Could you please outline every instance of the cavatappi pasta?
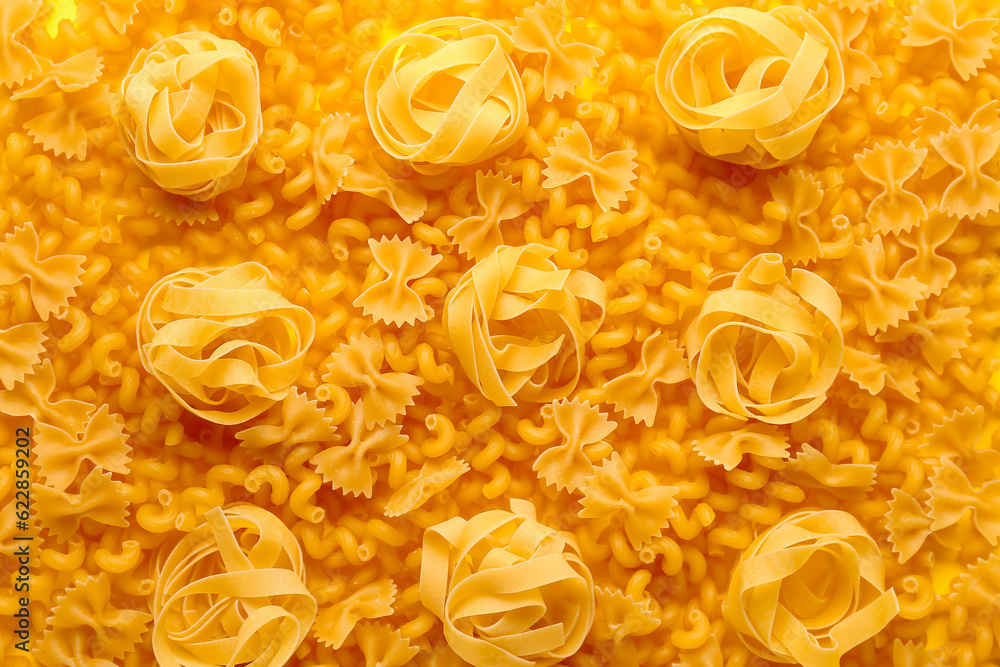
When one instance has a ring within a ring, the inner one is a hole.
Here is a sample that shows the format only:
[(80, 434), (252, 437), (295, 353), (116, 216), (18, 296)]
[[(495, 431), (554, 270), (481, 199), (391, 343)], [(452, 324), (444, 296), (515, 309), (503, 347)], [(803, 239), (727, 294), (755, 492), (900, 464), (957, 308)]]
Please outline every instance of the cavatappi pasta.
[[(1000, 443), (998, 439), (1000, 291), (1000, 16), (991, 0), (550, 0), (403, 2), (396, 0), (0, 0), (0, 427), (32, 427), (30, 653), (13, 646), (19, 592), (0, 586), (0, 659), (13, 667), (184, 665), (515, 667), (990, 665), (1000, 662)], [(13, 438), (0, 438), (0, 570), (9, 584), (17, 574), (15, 506), (21, 484)]]

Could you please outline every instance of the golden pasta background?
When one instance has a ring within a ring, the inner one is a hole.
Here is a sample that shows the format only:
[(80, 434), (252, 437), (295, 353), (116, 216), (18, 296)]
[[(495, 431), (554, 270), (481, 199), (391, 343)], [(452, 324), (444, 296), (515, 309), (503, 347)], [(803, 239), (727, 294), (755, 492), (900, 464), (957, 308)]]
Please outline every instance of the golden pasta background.
[[(787, 630), (812, 613), (826, 642), (833, 622), (878, 599), (880, 607), (809, 665), (978, 665), (1000, 662), (1000, 454), (996, 452), (1000, 323), (1000, 8), (992, 0), (798, 0), (783, 30), (755, 19), (724, 34), (731, 61), (802, 56), (802, 90), (767, 113), (738, 116), (741, 109), (712, 107), (730, 127), (692, 128), (712, 117), (705, 109), (738, 84), (719, 71), (695, 95), (690, 64), (670, 64), (667, 42), (705, 37), (688, 24), (734, 4), (766, 13), (779, 2), (77, 0), (76, 8), (43, 0), (0, 0), (0, 658), (5, 666), (185, 664), (191, 644), (212, 636), (161, 597), (194, 576), (253, 569), (214, 592), (229, 597), (220, 627), (234, 637), (244, 623), (275, 644), (251, 640), (205, 653), (211, 663), (290, 655), (287, 665), (482, 667), (488, 655), (518, 655), (509, 665), (755, 665), (807, 654), (776, 645), (807, 634)], [(123, 112), (122, 85), (141, 50), (193, 31), (233, 41), (254, 58), (255, 69), (235, 65), (208, 105), (158, 108), (160, 126), (144, 128)], [(15, 649), (15, 428), (33, 426), (32, 652)], [(829, 615), (771, 594), (755, 597), (759, 582), (745, 560), (807, 542), (810, 555), (787, 572), (766, 572), (789, 590), (855, 597)], [(142, 307), (157, 282), (232, 266), (241, 312), (181, 289)], [(519, 588), (508, 606), (480, 604), (493, 567), (513, 568)], [(427, 21), (456, 16), (433, 47), (408, 32)], [(188, 320), (215, 336), (169, 337), (163, 325)], [(231, 359), (196, 376), (181, 354)], [(175, 129), (173, 150), (157, 154), (141, 142)], [(266, 603), (232, 602), (249, 580)], [(155, 374), (143, 364), (154, 334), (162, 363)], [(816, 532), (787, 539), (789, 516)], [(199, 540), (215, 540), (211, 555), (185, 555)], [(480, 116), (449, 115), (449, 95)], [(228, 87), (259, 80), (259, 117), (252, 93)], [(396, 59), (379, 51), (395, 39), (409, 50)], [(687, 51), (711, 71), (712, 47)], [(772, 633), (746, 611), (776, 614)], [(677, 99), (700, 108), (679, 121)], [(192, 573), (176, 572), (177, 561), (198, 561)], [(399, 113), (402, 90), (418, 103)]]

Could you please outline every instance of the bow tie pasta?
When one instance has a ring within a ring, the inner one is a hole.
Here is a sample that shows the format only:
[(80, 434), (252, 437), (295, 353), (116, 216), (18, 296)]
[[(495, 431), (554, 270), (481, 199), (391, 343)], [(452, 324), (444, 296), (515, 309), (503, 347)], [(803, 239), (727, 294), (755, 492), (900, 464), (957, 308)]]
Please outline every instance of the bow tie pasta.
[(205, 32), (189, 32), (164, 39), (151, 48), (138, 53), (123, 81), (115, 112), (125, 149), (147, 176), (165, 190), (197, 200), (205, 200), (242, 185), (250, 156), (263, 129), (257, 64), (252, 54), (236, 42), (219, 38)]

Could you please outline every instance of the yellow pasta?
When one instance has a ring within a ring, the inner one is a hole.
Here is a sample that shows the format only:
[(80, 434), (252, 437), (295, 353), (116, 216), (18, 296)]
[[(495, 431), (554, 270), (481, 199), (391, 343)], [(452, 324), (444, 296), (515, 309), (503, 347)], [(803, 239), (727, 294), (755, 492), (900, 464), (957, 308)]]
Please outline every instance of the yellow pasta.
[(630, 475), (628, 469), (616, 451), (591, 475), (587, 477), (581, 489), (583, 496), (580, 513), (581, 517), (595, 520), (595, 531), (599, 533), (617, 520), (622, 524), (632, 546), (637, 551), (655, 538), (659, 537), (673, 515), (677, 501), (673, 498), (678, 492), (677, 487), (662, 485), (637, 485)]
[[(656, 91), (661, 103), (683, 131), (684, 137), (697, 151), (733, 162), (767, 168), (790, 162), (807, 148), (823, 119), (841, 99), (846, 85), (841, 55), (830, 33), (814, 18), (796, 6), (784, 6), (767, 13), (747, 8), (723, 8), (689, 22), (673, 33), (663, 48), (656, 68)], [(742, 75), (735, 90), (723, 74), (721, 54), (732, 51)], [(787, 64), (781, 68), (769, 67), (775, 58)]]
[(947, 42), (953, 66), (964, 81), (984, 66), (993, 46), (993, 41), (998, 35), (997, 26), (1000, 21), (994, 18), (980, 18), (958, 24), (957, 11), (955, 0), (920, 0), (906, 19), (906, 25), (903, 29), (904, 36), (901, 42), (904, 46), (926, 47), (939, 42)]
[(604, 211), (617, 209), (633, 186), (637, 164), (634, 160), (637, 154), (633, 149), (609, 152), (599, 157), (595, 156), (590, 139), (580, 123), (576, 121), (572, 127), (559, 132), (545, 162), (546, 166), (542, 173), (545, 177), (541, 187), (552, 188), (566, 185), (581, 178), (588, 180), (596, 200)]
[[(365, 108), (380, 145), (393, 157), (434, 165), (461, 165), (475, 163), (501, 152), (519, 138), (527, 123), (524, 93), (509, 54), (512, 47), (511, 36), (490, 23), (470, 18), (437, 19), (413, 28), (383, 47), (372, 64), (365, 81)], [(447, 80), (455, 76), (465, 84), (449, 95)], [(441, 88), (426, 80), (436, 75), (442, 78)], [(468, 108), (478, 108), (474, 115), (461, 112)], [(425, 100), (424, 89), (431, 93)]]
[[(141, 664), (392, 665), (735, 666), (782, 661), (835, 665), (989, 665), (998, 662), (997, 380), (1000, 274), (997, 17), (991, 0), (677, 2), (521, 0), (512, 3), (359, 1), (11, 0), (0, 4), (0, 423), (12, 437), (30, 428), (30, 456), (10, 438), (0, 449), (0, 569), (17, 572), (19, 536), (32, 535), (28, 618), (15, 617), (23, 591), (0, 591), (0, 651), (4, 666)], [(799, 559), (802, 567), (768, 588), (749, 564)], [(258, 597), (244, 575), (281, 588)], [(16, 644), (22, 624), (31, 625), (27, 652)], [(156, 589), (184, 590), (171, 606)]]
[(584, 485), (586, 478), (594, 474), (594, 461), (607, 455), (611, 447), (605, 440), (616, 428), (617, 424), (611, 420), (595, 406), (591, 405), (586, 401), (568, 401), (564, 399), (547, 406), (553, 424), (559, 432), (561, 443), (549, 447), (539, 454), (532, 465), (539, 478), (559, 490), (576, 491)]
[(3, 27), (2, 48), (3, 56), (2, 60), (3, 74), (0, 83), (7, 87), (21, 83), (41, 69), (35, 54), (20, 41), (21, 34), (31, 23), (41, 8), (41, 2), (37, 0), (16, 0), (5, 4), (0, 11), (0, 23)]
[(83, 272), (81, 265), (86, 258), (78, 255), (60, 255), (40, 259), (39, 236), (30, 222), (8, 233), (0, 248), (0, 285), (11, 285), (26, 278), (29, 284), (31, 301), (42, 320), (48, 320), (51, 314), (57, 315), (67, 307), (69, 298), (74, 295), (81, 282), (80, 276)]
[(445, 625), (445, 636), (454, 652), (477, 667), (492, 665), (551, 665), (578, 650), (594, 618), (594, 590), (591, 575), (575, 553), (575, 548), (534, 518), (534, 508), (525, 501), (511, 500), (511, 512), (492, 510), (466, 520), (457, 517), (429, 529), (425, 535), (420, 582), (420, 599)]
[[(565, 397), (574, 387), (580, 375), (583, 345), (600, 326), (603, 319), (606, 289), (594, 276), (581, 271), (559, 270), (549, 259), (553, 251), (539, 244), (519, 248), (501, 247), (473, 268), (449, 295), (445, 308), (445, 324), (462, 366), (487, 398), (499, 406), (515, 404), (514, 395), (526, 400), (543, 402)], [(565, 331), (549, 342), (535, 343), (523, 338), (508, 341), (507, 337), (496, 338), (491, 329), (491, 321), (503, 322), (528, 315), (547, 316), (547, 309), (561, 322)], [(581, 320), (579, 305), (564, 305), (553, 299), (544, 299), (549, 294), (558, 294), (595, 305), (600, 313), (589, 319)], [(558, 366), (548, 371), (545, 365), (558, 354), (568, 335), (571, 340), (574, 357), (569, 363), (572, 372)], [(560, 386), (547, 386), (549, 377), (564, 384)], [(554, 308), (548, 307), (547, 303), (559, 304)]]
[(111, 587), (106, 572), (96, 577), (88, 577), (67, 590), (54, 607), (49, 621), (51, 625), (40, 641), (37, 656), (38, 661), (47, 667), (64, 664), (80, 654), (81, 644), (89, 645), (84, 654), (106, 661), (119, 659), (133, 650), (145, 632), (152, 618), (148, 613), (133, 610), (116, 608), (111, 602)]
[[(724, 612), (750, 650), (766, 659), (782, 662), (796, 662), (808, 667), (839, 664), (842, 655), (859, 642), (875, 633), (897, 614), (899, 606), (893, 589), (885, 590), (884, 572), (877, 546), (851, 515), (831, 509), (825, 512), (801, 512), (790, 516), (757, 538), (741, 559), (730, 585)], [(818, 578), (827, 582), (822, 590), (814, 587)]]
[[(711, 409), (721, 413), (745, 418), (754, 417), (768, 423), (789, 423), (811, 413), (824, 402), (827, 390), (839, 371), (843, 353), (843, 335), (840, 325), (841, 301), (830, 285), (817, 276), (801, 269), (794, 269), (789, 280), (777, 255), (759, 255), (739, 272), (730, 288), (714, 292), (705, 302), (698, 317), (685, 334), (685, 345), (689, 354), (692, 373), (699, 394)], [(734, 356), (735, 347), (743, 336), (749, 336), (751, 346), (760, 346), (763, 363), (746, 366)]]
[(246, 173), (247, 161), (263, 128), (258, 89), (258, 69), (252, 54), (235, 42), (220, 39), (207, 32), (177, 34), (160, 42), (149, 51), (138, 53), (123, 81), (115, 113), (126, 149), (139, 167), (162, 189), (198, 200), (204, 200), (240, 185)]
[[(158, 575), (152, 608), (154, 624), (152, 638), (154, 655), (160, 665), (227, 664), (260, 660), (260, 664), (283, 665), (304, 639), (316, 615), (316, 602), (305, 586), (302, 556), (298, 544), (286, 526), (266, 510), (247, 505), (238, 505), (226, 509), (214, 508), (205, 514), (205, 521), (176, 545), (158, 566)], [(205, 619), (192, 634), (185, 617), (193, 613)], [(236, 537), (237, 532), (258, 538), (253, 548)], [(215, 605), (221, 610), (229, 609), (228, 618), (240, 621), (236, 626), (220, 617)], [(237, 616), (237, 603), (245, 610)]]
[(604, 54), (600, 48), (588, 44), (576, 42), (567, 44), (562, 41), (566, 21), (564, 0), (549, 0), (544, 3), (538, 3), (516, 20), (511, 32), (515, 47), (524, 52), (541, 54), (546, 58), (542, 74), (546, 99), (550, 101), (554, 97), (562, 97), (587, 78), (597, 63), (597, 58)]
[[(145, 297), (137, 328), (140, 357), (145, 368), (162, 382), (178, 402), (189, 410), (216, 423), (237, 424), (261, 413), (275, 401), (283, 399), (301, 370), (306, 350), (313, 341), (315, 323), (306, 310), (289, 302), (277, 291), (274, 278), (266, 268), (256, 263), (246, 263), (230, 268), (182, 271), (161, 280)], [(232, 341), (224, 342), (230, 331), (253, 331), (253, 337), (243, 340), (238, 332)]]

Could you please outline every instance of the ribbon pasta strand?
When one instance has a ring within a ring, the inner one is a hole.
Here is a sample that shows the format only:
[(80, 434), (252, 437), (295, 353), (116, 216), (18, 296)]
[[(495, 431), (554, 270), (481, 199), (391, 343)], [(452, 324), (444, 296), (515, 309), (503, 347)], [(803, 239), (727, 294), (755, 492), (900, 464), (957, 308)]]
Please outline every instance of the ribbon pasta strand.
[(416, 168), (428, 169), (428, 165), (445, 166), (474, 164), (498, 154), (518, 140), (527, 126), (526, 101), (520, 78), (509, 55), (513, 47), (510, 35), (491, 23), (477, 19), (456, 17), (433, 20), (412, 28), (388, 43), (376, 56), (365, 81), (364, 96), (367, 115), (378, 143), (393, 157), (411, 161)]
[[(772, 168), (787, 163), (805, 151), (822, 121), (841, 99), (845, 90), (845, 69), (836, 41), (819, 21), (796, 6), (780, 6), (767, 13), (743, 7), (726, 7), (690, 21), (674, 32), (661, 51), (655, 74), (656, 95), (691, 147), (708, 156), (761, 168)], [(735, 87), (730, 83), (729, 72), (741, 72)]]
[(115, 111), (124, 147), (139, 167), (164, 190), (200, 201), (242, 185), (250, 156), (263, 129), (257, 64), (252, 54), (236, 42), (219, 38), (204, 32), (189, 32), (166, 38), (149, 49), (138, 52), (122, 83)]
[(193, 413), (215, 423), (230, 425), (242, 423), (262, 413), (274, 403), (283, 399), (302, 370), (305, 353), (313, 340), (315, 329), (313, 317), (306, 309), (291, 303), (277, 291), (277, 283), (268, 269), (254, 261), (232, 267), (183, 270), (162, 279), (149, 291), (141, 307), (137, 324), (139, 355), (144, 368), (160, 381), (181, 405)]
[(252, 505), (240, 504), (225, 508), (216, 507), (205, 513), (205, 521), (182, 539), (158, 566), (152, 609), (154, 618), (152, 648), (160, 667), (203, 667), (207, 665), (232, 666), (247, 663), (263, 667), (280, 667), (288, 661), (308, 633), (317, 612), (316, 600), (306, 587), (303, 557), (298, 543), (289, 529), (272, 513)]
[[(445, 323), (456, 354), (467, 374), (485, 396), (499, 406), (516, 406), (515, 397), (532, 402), (547, 402), (564, 398), (574, 389), (580, 377), (584, 345), (603, 323), (606, 289), (604, 284), (593, 275), (579, 270), (561, 270), (549, 259), (557, 252), (539, 243), (519, 247), (502, 246), (467, 272), (448, 296), (445, 306)], [(594, 306), (599, 312), (589, 318), (582, 314), (583, 304)]]
[[(737, 274), (730, 288), (716, 291), (705, 300), (700, 313), (684, 335), (691, 371), (700, 397), (710, 409), (723, 414), (775, 424), (792, 423), (812, 413), (826, 400), (826, 393), (839, 373), (844, 352), (840, 297), (831, 285), (815, 274), (803, 269), (794, 269), (788, 279), (780, 255), (768, 253), (756, 256)], [(737, 349), (751, 350), (752, 354), (737, 355)]]
[(797, 663), (807, 667), (838, 667), (844, 653), (881, 630), (898, 613), (899, 607), (894, 590), (884, 588), (885, 570), (878, 546), (853, 516), (838, 510), (798, 512), (785, 518), (757, 538), (744, 553), (734, 572), (723, 608), (724, 615), (746, 646), (755, 654), (765, 659), (785, 663)]
[(511, 511), (489, 510), (466, 520), (456, 516), (425, 531), (419, 588), (421, 602), (443, 622), (445, 638), (456, 654), (476, 667), (549, 667), (574, 654), (582, 644), (594, 621), (595, 597), (592, 575), (579, 557), (577, 547), (550, 528), (536, 521), (534, 507), (528, 501), (511, 499)]

